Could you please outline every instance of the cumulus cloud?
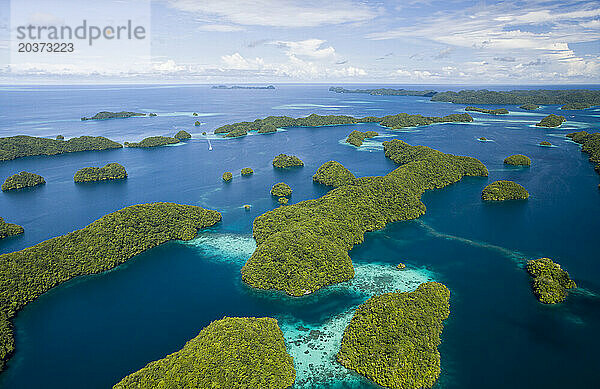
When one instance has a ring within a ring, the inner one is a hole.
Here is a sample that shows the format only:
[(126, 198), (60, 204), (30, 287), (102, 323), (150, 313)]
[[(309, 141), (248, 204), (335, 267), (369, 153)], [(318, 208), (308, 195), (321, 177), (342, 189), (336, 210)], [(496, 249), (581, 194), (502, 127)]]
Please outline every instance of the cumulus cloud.
[(233, 32), (242, 31), (243, 29), (242, 27), (234, 25), (220, 24), (207, 24), (200, 26), (198, 29), (202, 31), (215, 32)]
[(297, 41), (275, 41), (274, 44), (286, 49), (286, 54), (290, 56), (308, 57), (312, 58), (321, 59), (333, 57), (335, 54), (335, 49), (331, 46), (325, 46), (325, 41), (320, 39), (307, 39), (309, 40)]

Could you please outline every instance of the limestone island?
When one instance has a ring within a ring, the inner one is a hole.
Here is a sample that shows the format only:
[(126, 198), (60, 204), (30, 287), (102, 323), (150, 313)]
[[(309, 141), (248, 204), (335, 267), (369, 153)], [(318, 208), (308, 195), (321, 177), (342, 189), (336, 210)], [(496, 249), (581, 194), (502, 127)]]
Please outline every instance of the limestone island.
[(224, 317), (223, 319), (214, 321), (200, 331), (196, 337), (186, 343), (182, 349), (171, 354), (162, 359), (152, 362), (136, 372), (129, 375), (115, 385), (113, 389), (167, 388), (189, 388), (284, 389), (290, 387), (295, 382), (296, 372), (293, 365), (293, 359), (286, 350), (283, 334), (274, 318), (236, 317)]
[(524, 155), (520, 154), (515, 154), (517, 155), (512, 155), (505, 158), (504, 160), (504, 164), (506, 164), (516, 166), (530, 166), (531, 164), (531, 159), (528, 157)]
[(148, 116), (150, 117), (154, 117), (159, 116), (155, 113), (149, 113)]
[(406, 267), (406, 265), (402, 263), (400, 263), (395, 267), (399, 270), (404, 270)]
[(512, 181), (500, 180), (501, 181), (496, 181), (486, 186), (483, 190), (481, 196), (483, 200), (492, 201), (518, 200), (523, 199), (529, 199), (529, 194), (525, 188), (519, 184)]
[(337, 161), (328, 161), (321, 165), (313, 176), (313, 181), (327, 186), (338, 187), (355, 183), (356, 177), (350, 171)]
[(536, 126), (541, 127), (546, 127), (550, 128), (554, 127), (558, 127), (567, 120), (564, 116), (554, 115), (556, 114), (550, 114), (544, 118), (538, 123), (536, 123)]
[(279, 204), (284, 205), (286, 205), (289, 201), (289, 199), (285, 197), (280, 197), (278, 200)]
[(538, 144), (541, 146), (551, 146), (553, 145), (549, 142), (547, 141), (543, 141)]
[(226, 182), (228, 182), (232, 180), (233, 176), (231, 172), (227, 172), (223, 173), (222, 179)]
[(241, 169), (241, 174), (242, 176), (249, 175), (253, 174), (253, 169), (246, 167)]
[(270, 192), (272, 196), (281, 197), (287, 197), (291, 196), (292, 192), (292, 191), (291, 187), (287, 184), (283, 182), (281, 182), (272, 186), (271, 190)]
[(449, 91), (445, 92), (439, 92), (432, 97), (430, 101), (447, 102), (451, 102), (457, 104), (483, 104), (506, 105), (523, 105), (527, 104), (546, 105), (556, 105), (572, 103), (586, 103), (592, 105), (600, 105), (600, 90), (580, 89), (561, 90), (557, 89), (547, 90), (538, 89), (532, 90), (494, 91), (483, 89), (481, 90), (462, 90), (458, 92)]
[(251, 131), (256, 131), (263, 134), (273, 128), (311, 127), (337, 125), (365, 123), (377, 123), (382, 126), (392, 129), (397, 129), (409, 127), (423, 126), (440, 123), (465, 123), (472, 122), (473, 118), (468, 113), (456, 114), (452, 114), (442, 117), (428, 117), (420, 115), (414, 115), (403, 113), (394, 115), (389, 115), (381, 117), (369, 117), (357, 118), (345, 115), (322, 115), (312, 114), (306, 117), (295, 118), (284, 116), (272, 116), (262, 119), (257, 119), (252, 122), (240, 122), (221, 126), (214, 130), (214, 134), (223, 134), (227, 137), (239, 137), (247, 135)]
[(441, 344), (440, 336), (443, 329), (443, 322), (450, 314), (449, 304), (450, 292), (445, 285), (435, 282), (422, 283), (414, 292), (395, 292), (374, 296), (359, 306), (344, 332), (340, 349), (336, 359), (344, 366), (356, 372), (383, 387), (397, 389), (417, 389), (433, 387), (441, 372), (441, 357), (437, 347)]
[(54, 287), (78, 276), (100, 273), (114, 268), (146, 250), (171, 240), (189, 240), (195, 237), (199, 229), (212, 226), (221, 220), (221, 214), (216, 211), (204, 209), (200, 207), (163, 202), (134, 205), (106, 215), (82, 229), (44, 241), (31, 247), (18, 251), (0, 255), (0, 329), (0, 371), (14, 351), (14, 342), (12, 326), (10, 321), (20, 309)]
[(32, 187), (46, 183), (45, 179), (41, 176), (37, 174), (24, 171), (17, 174), (12, 175), (5, 180), (1, 187), (1, 191), (7, 191), (21, 189), (28, 187)]
[(426, 208), (420, 199), (425, 190), (439, 189), (458, 181), (464, 176), (488, 176), (488, 171), (481, 162), (473, 158), (447, 154), (422, 146), (411, 146), (399, 140), (383, 142), (385, 155), (401, 165), (396, 169), (384, 176), (357, 178), (353, 183), (337, 187), (321, 197), (274, 209), (255, 218), (253, 224), (253, 233), (257, 247), (242, 269), (242, 280), (254, 288), (280, 290), (292, 296), (301, 296), (312, 293), (325, 286), (349, 280), (354, 277), (354, 270), (348, 251), (363, 241), (365, 232), (383, 228), (387, 223), (418, 218), (425, 213)]
[(590, 108), (594, 105), (586, 103), (585, 103), (569, 103), (564, 105), (559, 109), (564, 110), (582, 110)]
[(481, 137), (477, 139), (480, 141), (484, 141), (484, 142), (488, 140), (488, 139), (484, 137)]
[(251, 205), (247, 204), (243, 205), (243, 206), (246, 211), (249, 211), (251, 209)]
[(63, 140), (65, 139), (63, 135), (57, 135), (56, 138), (56, 140)]
[(143, 148), (156, 147), (163, 146), (171, 144), (176, 144), (180, 142), (180, 139), (171, 137), (159, 136), (154, 136), (143, 139), (141, 142), (124, 142), (125, 146), (129, 148)]
[(273, 85), (263, 86), (241, 86), (235, 85), (231, 86), (221, 85), (214, 85), (216, 86), (212, 86), (212, 89), (244, 89), (265, 90), (272, 90), (276, 89)]
[(509, 112), (508, 110), (504, 108), (496, 109), (488, 109), (480, 108), (472, 106), (465, 107), (465, 111), (471, 111), (495, 115), (502, 114), (508, 114)]
[(279, 154), (272, 160), (272, 165), (277, 168), (281, 168), (300, 167), (305, 165), (302, 160), (296, 156), (283, 154)]
[(184, 130), (180, 130), (175, 134), (174, 138), (181, 140), (191, 139), (191, 134)]
[(198, 121), (195, 121), (194, 126), (199, 126), (202, 124)]
[(85, 136), (69, 139), (68, 141), (19, 135), (18, 136), (6, 137), (0, 138), (0, 161), (5, 161), (28, 156), (47, 155), (55, 155), (65, 153), (122, 148), (122, 145), (104, 137), (97, 137)]
[(536, 104), (535, 104), (527, 103), (529, 104), (524, 104), (518, 107), (525, 110), (536, 110), (540, 108), (540, 105)]
[(589, 154), (589, 161), (596, 164), (595, 171), (600, 175), (600, 132), (593, 133), (589, 133), (586, 131), (581, 131), (568, 134), (567, 133), (567, 137), (577, 143), (581, 144), (581, 151), (585, 153)]
[(430, 97), (436, 94), (437, 92), (433, 90), (426, 90), (422, 91), (401, 89), (382, 88), (374, 89), (354, 89), (352, 90), (341, 87), (330, 87), (329, 90), (330, 91), (338, 93), (344, 93), (367, 94), (381, 96), (411, 96)]
[(349, 135), (346, 140), (346, 144), (347, 143), (351, 144), (357, 147), (360, 147), (365, 139), (371, 138), (375, 137), (379, 135), (376, 131), (370, 131), (362, 132), (357, 130), (353, 130)]
[(126, 111), (117, 112), (101, 111), (91, 117), (82, 117), (80, 121), (95, 120), (101, 120), (121, 118), (126, 118), (135, 117), (146, 116), (146, 114)]
[(98, 181), (122, 179), (126, 179), (128, 176), (126, 170), (123, 166), (118, 163), (110, 163), (102, 167), (89, 167), (83, 168), (77, 171), (74, 176), (74, 182), (78, 183)]
[(567, 289), (576, 288), (576, 284), (569, 276), (568, 272), (562, 269), (558, 263), (554, 263), (550, 258), (541, 258), (534, 260), (529, 260), (526, 267), (527, 272), (533, 277), (532, 288), (534, 294), (541, 303), (548, 304), (555, 304), (564, 301), (568, 293)]
[(24, 229), (22, 226), (15, 224), (5, 222), (3, 218), (1, 216), (0, 218), (0, 239), (3, 239), (7, 237), (18, 235), (24, 233)]

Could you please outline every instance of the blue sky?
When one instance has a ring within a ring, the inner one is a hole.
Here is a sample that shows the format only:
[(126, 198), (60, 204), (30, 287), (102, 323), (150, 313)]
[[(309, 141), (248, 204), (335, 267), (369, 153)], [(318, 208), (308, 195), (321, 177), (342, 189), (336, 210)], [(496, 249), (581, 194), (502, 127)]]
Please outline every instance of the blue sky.
[[(4, 12), (0, 24), (0, 71), (0, 82), (172, 82), (241, 83), (313, 82), (350, 83), (471, 84), (475, 83), (498, 84), (596, 83), (600, 82), (600, 1), (461, 1), (449, 0), (365, 1), (343, 0), (320, 1), (260, 0), (247, 1), (199, 0), (155, 0), (150, 3), (151, 21), (150, 52), (138, 65), (127, 68), (98, 64), (94, 66), (55, 63), (49, 64), (45, 62), (11, 65), (10, 24)], [(0, 0), (3, 12), (11, 6), (7, 0)]]

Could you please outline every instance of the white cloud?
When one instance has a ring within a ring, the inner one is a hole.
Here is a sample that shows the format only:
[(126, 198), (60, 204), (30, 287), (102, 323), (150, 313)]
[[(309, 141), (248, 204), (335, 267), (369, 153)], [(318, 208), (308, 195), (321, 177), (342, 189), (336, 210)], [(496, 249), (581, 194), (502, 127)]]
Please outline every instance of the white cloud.
[(233, 25), (219, 24), (206, 24), (201, 26), (198, 29), (202, 31), (215, 32), (233, 32), (245, 30), (242, 27)]
[(307, 39), (309, 40), (297, 41), (275, 41), (273, 43), (285, 48), (287, 56), (304, 56), (318, 59), (322, 59), (332, 57), (335, 55), (335, 49), (331, 46), (324, 47), (325, 40), (315, 39)]
[(166, 61), (161, 63), (157, 63), (153, 64), (153, 69), (158, 72), (163, 73), (170, 73), (182, 71), (186, 70), (186, 66), (177, 65), (174, 60), (170, 59)]
[(257, 70), (264, 66), (264, 60), (260, 58), (257, 58), (253, 60), (249, 60), (245, 58), (237, 52), (231, 55), (225, 55), (221, 57), (222, 60), (225, 64), (226, 68), (230, 69), (245, 70)]

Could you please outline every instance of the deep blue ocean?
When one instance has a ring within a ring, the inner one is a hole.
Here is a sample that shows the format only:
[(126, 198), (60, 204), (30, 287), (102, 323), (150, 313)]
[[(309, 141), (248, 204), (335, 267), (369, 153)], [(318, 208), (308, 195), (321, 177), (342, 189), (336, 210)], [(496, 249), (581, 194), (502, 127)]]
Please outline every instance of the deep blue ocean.
[[(451, 315), (445, 323), (440, 349), (443, 370), (435, 388), (551, 388), (596, 387), (600, 345), (600, 241), (600, 178), (578, 146), (563, 135), (578, 130), (598, 131), (600, 108), (577, 111), (560, 111), (557, 106), (545, 106), (534, 112), (505, 105), (512, 113), (498, 116), (473, 113), (474, 123), (436, 125), (392, 131), (370, 124), (285, 129), (272, 134), (223, 139), (209, 134), (219, 125), (274, 115), (305, 116), (311, 113), (380, 116), (402, 112), (434, 116), (463, 112), (464, 105), (429, 102), (429, 98), (332, 93), (326, 85), (277, 85), (277, 90), (216, 90), (206, 86), (0, 86), (0, 135), (53, 136), (103, 135), (117, 141), (138, 141), (150, 135), (171, 135), (183, 128), (194, 136), (180, 145), (148, 149), (127, 149), (25, 158), (0, 163), (0, 180), (24, 170), (43, 175), (48, 184), (20, 191), (0, 193), (0, 217), (25, 227), (25, 235), (0, 240), (0, 254), (17, 250), (85, 226), (104, 215), (133, 204), (166, 201), (202, 206), (222, 212), (222, 222), (189, 242), (171, 242), (148, 251), (107, 273), (75, 279), (50, 291), (22, 310), (15, 320), (16, 352), (0, 378), (0, 388), (109, 388), (126, 375), (179, 349), (209, 323), (225, 316), (270, 316), (278, 319), (297, 370), (296, 388), (340, 388), (375, 387), (334, 362), (342, 332), (356, 307), (372, 295), (397, 290), (412, 290), (427, 279), (442, 282), (451, 290)], [(255, 248), (251, 234), (253, 218), (279, 205), (269, 192), (272, 185), (283, 180), (293, 188), (292, 203), (322, 196), (328, 188), (313, 183), (311, 177), (323, 162), (337, 160), (358, 176), (385, 175), (397, 166), (383, 156), (382, 140), (396, 139), (482, 160), (491, 173), (488, 178), (466, 178), (454, 185), (424, 194), (427, 214), (415, 221), (395, 223), (366, 235), (365, 242), (350, 251), (357, 278), (298, 299), (280, 293), (252, 290), (241, 282), (240, 269)], [(549, 256), (567, 270), (578, 286), (560, 306), (538, 304), (530, 289), (530, 280), (523, 268), (524, 260)], [(503, 178), (521, 183), (531, 193), (529, 200), (489, 204), (479, 198), (484, 185)], [(102, 165), (118, 161), (128, 169), (128, 180), (75, 185), (72, 175), (81, 167)], [(80, 118), (103, 110), (157, 113), (158, 117), (81, 122)], [(272, 157), (281, 153), (298, 155), (306, 166), (284, 171), (272, 168)], [(377, 130), (380, 135), (358, 148), (343, 143), (347, 135), (354, 130)], [(557, 129), (540, 129), (533, 125), (549, 113), (566, 115), (568, 121)], [(505, 167), (502, 159), (519, 152), (532, 158), (531, 168)], [(225, 170), (234, 172), (234, 180), (227, 185), (220, 177)], [(242, 167), (254, 168), (253, 176), (240, 177)], [(405, 272), (394, 269), (399, 261), (407, 265)], [(552, 147), (538, 146), (543, 139), (552, 142)], [(463, 89), (436, 85), (436, 90)]]

